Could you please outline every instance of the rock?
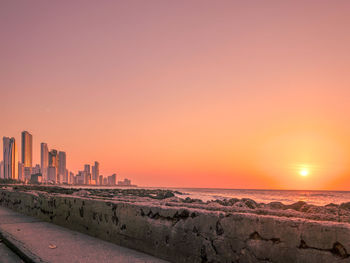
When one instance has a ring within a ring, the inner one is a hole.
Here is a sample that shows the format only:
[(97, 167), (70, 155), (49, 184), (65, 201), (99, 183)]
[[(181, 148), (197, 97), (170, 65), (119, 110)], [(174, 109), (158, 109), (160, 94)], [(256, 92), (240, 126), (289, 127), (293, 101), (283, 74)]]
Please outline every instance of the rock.
[(350, 210), (350, 202), (346, 202), (348, 203), (342, 203), (340, 206), (339, 205), (340, 209)]
[(292, 209), (298, 211), (300, 211), (302, 207), (306, 205), (306, 202), (302, 201), (298, 201), (298, 202), (286, 206), (286, 209)]
[(223, 206), (233, 206), (236, 202), (240, 201), (239, 199), (235, 198), (230, 198), (232, 199), (228, 199), (220, 200), (218, 199), (212, 202), (215, 202)]
[(339, 205), (332, 203), (328, 203), (330, 204), (325, 205), (325, 207), (332, 207), (336, 208), (340, 206)]
[(272, 209), (281, 210), (285, 208), (285, 205), (280, 202), (271, 202), (266, 205), (267, 207)]
[(256, 209), (258, 207), (257, 203), (253, 200), (248, 198), (243, 198), (242, 201), (248, 208), (252, 209)]
[(90, 195), (92, 194), (88, 191), (84, 190), (80, 190), (78, 191), (73, 193), (72, 195), (77, 196), (84, 196), (85, 197)]

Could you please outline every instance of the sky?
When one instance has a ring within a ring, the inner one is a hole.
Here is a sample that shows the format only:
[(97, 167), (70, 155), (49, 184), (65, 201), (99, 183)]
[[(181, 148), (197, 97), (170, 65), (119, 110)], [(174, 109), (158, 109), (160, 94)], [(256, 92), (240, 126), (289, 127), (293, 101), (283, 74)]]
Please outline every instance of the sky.
[(84, 164), (99, 161), (101, 173), (106, 176), (117, 172), (117, 180), (128, 178), (138, 185), (149, 186), (272, 189), (307, 189), (350, 190), (350, 51), (350, 1), (208, 1), (202, 0), (154, 1), (70, 0), (54, 1), (40, 0), (34, 1), (2, 0), (0, 4), (0, 136), (15, 137), (20, 151), (20, 132), (27, 129), (33, 136), (34, 164), (40, 163), (40, 142), (46, 142), (50, 148), (67, 152), (67, 168), (75, 172), (82, 170)]

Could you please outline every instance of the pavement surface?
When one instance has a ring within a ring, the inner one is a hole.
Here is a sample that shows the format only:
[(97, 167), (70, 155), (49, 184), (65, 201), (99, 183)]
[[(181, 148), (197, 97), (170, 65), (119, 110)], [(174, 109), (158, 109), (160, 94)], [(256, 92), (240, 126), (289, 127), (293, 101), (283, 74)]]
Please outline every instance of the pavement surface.
[(10, 249), (1, 241), (0, 244), (0, 262), (3, 263), (23, 263), (23, 262), (20, 257), (16, 254)]
[(6, 208), (0, 206), (0, 262), (4, 263), (23, 262), (18, 255), (27, 262), (72, 263), (103, 263), (115, 262), (122, 263), (139, 263), (143, 262), (148, 263), (166, 263), (168, 262), (134, 250), (126, 248), (71, 230), (24, 215), (18, 213)]

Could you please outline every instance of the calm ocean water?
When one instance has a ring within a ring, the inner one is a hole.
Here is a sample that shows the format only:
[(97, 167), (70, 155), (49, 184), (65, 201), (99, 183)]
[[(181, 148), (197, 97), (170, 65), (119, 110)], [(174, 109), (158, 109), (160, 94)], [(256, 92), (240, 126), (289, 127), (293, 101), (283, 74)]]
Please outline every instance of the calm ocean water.
[[(321, 191), (299, 190), (264, 190), (242, 189), (226, 189), (204, 188), (174, 188), (152, 187), (135, 187), (141, 189), (164, 189), (175, 190), (184, 194), (176, 196), (183, 198), (189, 197), (193, 199), (199, 199), (205, 202), (211, 200), (219, 199), (220, 200), (234, 198), (249, 198), (254, 200), (257, 202), (267, 203), (272, 202), (281, 202), (287, 205), (300, 201), (304, 201), (310, 204), (322, 206), (330, 203), (339, 204), (347, 202), (350, 202), (350, 191)], [(93, 188), (104, 189), (118, 188), (127, 189), (128, 187), (98, 187), (93, 187)], [(73, 186), (75, 188), (91, 188), (88, 186)], [(65, 186), (68, 188), (73, 187), (71, 186)], [(129, 188), (135, 188), (134, 186)]]
[(331, 203), (340, 204), (346, 202), (350, 202), (350, 191), (315, 191), (293, 190), (256, 190), (234, 189), (213, 189), (209, 188), (205, 189), (193, 188), (170, 188), (170, 189), (179, 191), (186, 194), (178, 197), (186, 198), (185, 197), (200, 199), (204, 201), (220, 199), (239, 198), (249, 198), (259, 202), (268, 203), (277, 201), (286, 204), (291, 204), (300, 201), (304, 201), (310, 204), (317, 205), (325, 205)]

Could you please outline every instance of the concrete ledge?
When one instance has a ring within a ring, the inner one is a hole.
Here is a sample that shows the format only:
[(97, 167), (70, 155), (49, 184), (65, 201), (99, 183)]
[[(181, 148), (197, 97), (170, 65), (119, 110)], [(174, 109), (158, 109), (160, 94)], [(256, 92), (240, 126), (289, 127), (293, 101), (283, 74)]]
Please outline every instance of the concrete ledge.
[(315, 221), (304, 219), (261, 215), (245, 213), (230, 213), (161, 205), (159, 203), (145, 202), (108, 201), (67, 195), (59, 195), (35, 192), (24, 192), (9, 190), (0, 190), (0, 204), (25, 214), (29, 215), (127, 247), (138, 250), (173, 262), (277, 262), (285, 263), (292, 262), (349, 262), (350, 240), (350, 229), (349, 224), (323, 221)]
[(20, 242), (6, 232), (0, 230), (0, 237), (9, 249), (10, 248), (21, 260), (22, 258), (23, 262), (30, 263), (40, 263), (44, 262), (30, 251)]
[(1, 263), (22, 263), (26, 261), (20, 260), (22, 259), (4, 243), (7, 243), (5, 239), (1, 239), (0, 246), (0, 257)]
[[(74, 231), (46, 222), (29, 217), (0, 206), (0, 234), (8, 247), (23, 259), (24, 262), (35, 263), (42, 263), (46, 262), (53, 263), (75, 263), (80, 262), (85, 263), (105, 262), (110, 263), (114, 262), (127, 263), (166, 263), (166, 261), (132, 250)], [(0, 262), (3, 263), (3, 260), (0, 256)]]

